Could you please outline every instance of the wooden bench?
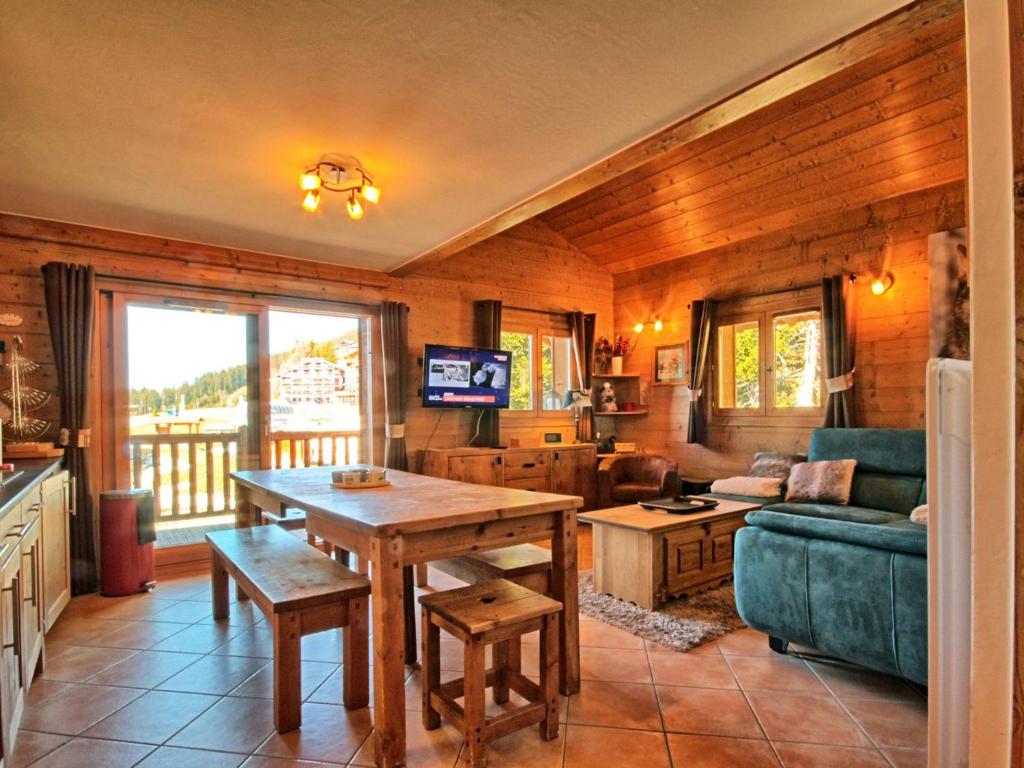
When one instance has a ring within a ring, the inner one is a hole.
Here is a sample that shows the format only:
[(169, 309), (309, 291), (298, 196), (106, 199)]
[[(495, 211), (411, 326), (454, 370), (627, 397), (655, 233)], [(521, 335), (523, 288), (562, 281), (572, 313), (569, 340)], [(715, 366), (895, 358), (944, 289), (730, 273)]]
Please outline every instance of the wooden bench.
[[(422, 719), (426, 730), (438, 729), (442, 717), (457, 727), (466, 737), (467, 763), (474, 768), (479, 768), (486, 763), (486, 746), (491, 740), (538, 723), (543, 740), (553, 740), (558, 734), (558, 622), (563, 604), (508, 580), (497, 581), (421, 596), (423, 654), (421, 687), (423, 694)], [(440, 683), (440, 632), (442, 628), (464, 645), (464, 677), (444, 683)], [(539, 667), (539, 684), (534, 683), (522, 674), (520, 663), (521, 635), (540, 630)], [(492, 686), (494, 703), (508, 703), (510, 689), (526, 699), (527, 703), (491, 717), (486, 716), (485, 690)], [(486, 670), (486, 645), (493, 644), (494, 669)]]
[(228, 576), (234, 578), (240, 591), (257, 605), (272, 623), (274, 642), (274, 721), (278, 733), (293, 730), (301, 725), (301, 640), (303, 636), (339, 627), (343, 628), (343, 703), (347, 709), (367, 707), (369, 698), (368, 598), (371, 582), (276, 526), (268, 525), (206, 533), (211, 553), (213, 612), (215, 620), (229, 617)]
[(432, 566), (443, 572), (469, 584), (480, 584), (504, 578), (541, 594), (550, 594), (551, 555), (549, 550), (533, 544), (523, 544), (469, 554), (433, 562)]

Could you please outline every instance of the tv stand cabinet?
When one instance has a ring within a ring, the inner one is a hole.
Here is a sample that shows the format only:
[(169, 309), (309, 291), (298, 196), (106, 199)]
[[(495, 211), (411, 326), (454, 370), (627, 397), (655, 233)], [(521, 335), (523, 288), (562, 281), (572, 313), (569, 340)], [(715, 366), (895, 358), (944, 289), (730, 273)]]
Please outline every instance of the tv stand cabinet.
[(422, 473), (430, 476), (478, 484), (579, 496), (584, 499), (583, 509), (594, 508), (597, 458), (595, 444), (557, 444), (528, 448), (523, 447), (502, 449), (490, 448), (429, 449), (425, 452)]

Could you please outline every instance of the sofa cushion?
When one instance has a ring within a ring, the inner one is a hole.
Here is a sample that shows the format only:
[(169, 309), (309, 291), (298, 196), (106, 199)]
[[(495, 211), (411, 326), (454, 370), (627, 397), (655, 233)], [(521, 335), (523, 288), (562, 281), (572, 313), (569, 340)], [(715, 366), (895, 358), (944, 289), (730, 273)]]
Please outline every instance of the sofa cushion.
[(794, 464), (806, 461), (806, 456), (797, 454), (791, 454), (772, 452), (758, 452), (748, 472), (748, 476), (775, 478), (786, 481)]
[(830, 429), (823, 428), (813, 431), (807, 456), (810, 461), (845, 459), (855, 459), (858, 463), (858, 471), (892, 475), (916, 476), (922, 478), (926, 476), (926, 455), (925, 434), (924, 430), (856, 428)]
[(920, 476), (890, 475), (872, 472), (862, 472), (859, 467), (853, 479), (849, 503), (861, 507), (874, 508), (909, 515), (910, 511), (919, 504), (925, 484), (924, 478)]
[(611, 498), (616, 501), (625, 502), (631, 502), (659, 498), (662, 494), (660, 485), (655, 483), (630, 482), (615, 484), (611, 490)]
[(712, 483), (711, 492), (726, 493), (763, 498), (771, 498), (781, 495), (782, 479), (775, 477), (736, 476), (716, 480)]
[[(883, 515), (890, 514), (893, 519), (888, 522), (866, 523), (842, 519), (779, 511), (779, 507), (820, 507), (828, 505), (797, 505), (779, 504), (767, 509), (753, 511), (744, 516), (748, 525), (764, 529), (806, 538), (828, 540), (923, 556), (927, 554), (927, 533), (926, 528), (912, 524), (905, 516), (871, 510), (859, 510)], [(835, 507), (835, 509), (849, 512), (857, 508)]]
[(769, 510), (794, 515), (875, 525), (906, 520), (907, 516), (879, 509), (837, 504), (786, 502), (764, 506)]
[(849, 503), (856, 461), (848, 459), (838, 460), (807, 462), (796, 465), (792, 468), (787, 484), (786, 501), (835, 503), (844, 505)]

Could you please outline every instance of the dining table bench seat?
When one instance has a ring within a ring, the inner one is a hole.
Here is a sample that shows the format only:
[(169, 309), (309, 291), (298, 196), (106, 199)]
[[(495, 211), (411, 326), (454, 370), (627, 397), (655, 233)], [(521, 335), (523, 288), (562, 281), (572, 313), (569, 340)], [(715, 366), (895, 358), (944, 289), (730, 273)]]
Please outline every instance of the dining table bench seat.
[(272, 624), (274, 647), (274, 722), (278, 733), (293, 730), (301, 725), (301, 640), (303, 636), (335, 628), (343, 628), (343, 702), (346, 708), (357, 709), (369, 704), (369, 643), (368, 598), (372, 587), (367, 577), (356, 573), (279, 527), (267, 525), (206, 533), (211, 555), (213, 614), (217, 620), (229, 618), (228, 576), (234, 579), (241, 595), (251, 599)]

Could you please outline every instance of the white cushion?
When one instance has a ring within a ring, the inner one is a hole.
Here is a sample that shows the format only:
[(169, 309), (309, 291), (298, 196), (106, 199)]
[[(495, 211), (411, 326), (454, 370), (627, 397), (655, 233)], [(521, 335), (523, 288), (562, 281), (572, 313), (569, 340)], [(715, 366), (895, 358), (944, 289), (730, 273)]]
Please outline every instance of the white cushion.
[(735, 476), (714, 481), (711, 487), (711, 492), (724, 494), (764, 498), (780, 496), (782, 492), (781, 487), (783, 480), (779, 478), (764, 477)]

